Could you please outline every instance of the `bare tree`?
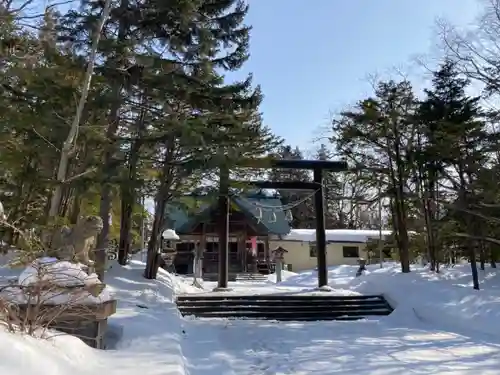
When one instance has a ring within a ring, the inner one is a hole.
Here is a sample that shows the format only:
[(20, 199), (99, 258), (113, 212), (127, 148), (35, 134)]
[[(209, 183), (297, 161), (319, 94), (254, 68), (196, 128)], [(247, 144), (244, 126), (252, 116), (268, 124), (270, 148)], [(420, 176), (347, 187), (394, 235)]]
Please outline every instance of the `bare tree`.
[(457, 63), (457, 67), (469, 78), (482, 84), (486, 94), (491, 95), (497, 95), (500, 91), (500, 0), (483, 0), (484, 6), (475, 26), (471, 29), (467, 29), (461, 30), (454, 26), (443, 20), (438, 20), (439, 35), (448, 58)]

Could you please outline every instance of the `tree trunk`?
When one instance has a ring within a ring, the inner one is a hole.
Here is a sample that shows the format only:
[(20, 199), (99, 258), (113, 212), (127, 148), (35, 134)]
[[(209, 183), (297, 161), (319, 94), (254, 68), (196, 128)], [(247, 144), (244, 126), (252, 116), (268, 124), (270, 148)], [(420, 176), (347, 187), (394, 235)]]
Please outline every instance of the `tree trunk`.
[[(112, 206), (111, 185), (109, 181), (116, 168), (114, 155), (117, 150), (116, 144), (112, 140), (118, 130), (119, 122), (119, 110), (122, 104), (121, 93), (123, 82), (117, 78), (113, 85), (113, 94), (114, 102), (110, 111), (110, 121), (106, 133), (106, 137), (109, 143), (105, 149), (104, 156), (102, 174), (104, 178), (101, 188), (101, 196), (99, 213), (103, 223), (103, 228), (98, 237), (96, 253), (96, 270), (99, 270), (98, 274), (101, 281), (103, 280), (106, 260), (106, 251), (109, 245), (109, 217)], [(122, 43), (125, 39), (126, 35), (126, 23), (123, 19), (119, 25), (117, 39), (118, 43)], [(128, 8), (129, 0), (121, 0), (120, 5), (120, 11), (124, 11)], [(123, 56), (118, 56), (118, 59), (123, 59)]]
[(69, 209), (72, 194), (74, 190), (75, 189), (69, 188), (67, 185), (63, 190), (63, 197), (61, 203), (60, 209), (60, 213), (59, 213), (61, 217), (65, 217), (66, 216)]
[[(127, 265), (128, 254), (130, 253), (130, 234), (132, 225), (132, 219), (134, 200), (134, 196), (133, 191), (135, 188), (130, 186), (126, 186), (128, 183), (122, 183), (121, 190), (121, 208), (120, 231), (118, 250), (118, 263), (122, 265)], [(130, 182), (132, 185), (133, 181)]]
[(410, 271), (409, 242), (405, 212), (404, 204), (401, 197), (401, 193), (399, 190), (403, 188), (399, 186), (393, 190), (395, 190), (396, 195), (392, 201), (393, 220), (393, 224), (396, 240), (398, 245), (398, 249), (401, 265), (402, 272), (405, 273), (411, 272)]
[(74, 144), (77, 136), (81, 118), (87, 99), (94, 70), (99, 43), (101, 36), (102, 29), (109, 15), (112, 1), (106, 0), (101, 18), (97, 29), (94, 33), (89, 61), (82, 87), (82, 92), (79, 101), (75, 116), (68, 135), (61, 149), (61, 154), (56, 178), (57, 184), (52, 196), (48, 215), (51, 220), (58, 215), (61, 204), (63, 189), (63, 184), (66, 180), (68, 167), (71, 154), (74, 148)]
[(122, 183), (121, 192), (122, 190), (121, 199), (121, 211), (120, 234), (118, 260), (119, 264), (124, 265), (127, 263), (128, 255), (130, 252), (131, 243), (130, 239), (130, 235), (132, 228), (132, 223), (133, 209), (136, 199), (136, 185), (137, 177), (136, 175), (139, 158), (139, 153), (141, 145), (141, 141), (136, 141), (131, 150), (128, 172), (128, 179)]
[(166, 147), (165, 156), (161, 176), (161, 182), (155, 200), (155, 210), (152, 228), (150, 238), (148, 242), (147, 253), (147, 262), (144, 277), (148, 279), (155, 279), (157, 274), (158, 266), (156, 259), (157, 259), (158, 247), (160, 241), (161, 231), (163, 227), (166, 203), (169, 198), (171, 185), (172, 185), (172, 173), (171, 169), (172, 167), (170, 163), (172, 156), (172, 147)]
[(479, 282), (476, 257), (475, 250), (475, 248), (472, 240), (469, 239), (465, 242), (467, 242), (467, 246), (471, 265), (471, 270), (473, 285), (473, 289), (478, 290), (480, 289)]
[[(106, 251), (109, 246), (109, 237), (108, 239), (110, 228), (110, 215), (112, 204), (111, 189), (111, 185), (105, 181), (102, 186), (101, 191), (101, 196), (99, 210), (99, 214), (103, 222), (103, 227), (101, 232), (98, 236), (95, 252), (95, 270), (100, 280), (104, 281), (104, 273), (106, 262)], [(107, 173), (106, 168), (102, 173)]]
[(492, 243), (488, 244), (490, 256), (490, 264), (492, 268), (497, 268), (496, 265), (497, 260), (496, 247), (498, 245), (490, 244)]
[(82, 189), (78, 187), (76, 188), (75, 189), (75, 195), (73, 199), (72, 210), (71, 208), (70, 219), (70, 223), (75, 225), (78, 221), (80, 214), (82, 198), (81, 199)]
[[(393, 192), (394, 199), (393, 204), (394, 204), (393, 208), (395, 215), (393, 219), (397, 230), (395, 234), (398, 244), (398, 248), (402, 272), (406, 273), (410, 272), (409, 240), (407, 231), (406, 210), (404, 200), (404, 168), (400, 147), (401, 142), (399, 132), (396, 124), (392, 124), (394, 137), (392, 147), (387, 150), (389, 165), (389, 179)], [(391, 155), (394, 150), (394, 157)]]
[(159, 190), (156, 198), (155, 211), (151, 233), (150, 238), (148, 242), (147, 259), (146, 268), (144, 275), (145, 278), (150, 279), (156, 279), (159, 264), (157, 262), (158, 246), (160, 241), (161, 231), (163, 224), (163, 217), (164, 215), (168, 190), (164, 188)]
[[(137, 139), (133, 143), (130, 151), (127, 180), (122, 182), (121, 189), (121, 213), (120, 234), (118, 256), (118, 260), (119, 264), (124, 265), (127, 263), (128, 256), (131, 246), (130, 235), (132, 227), (132, 221), (133, 209), (136, 199), (137, 188), (136, 184), (137, 180), (137, 171), (139, 160), (140, 152), (142, 145), (142, 139), (145, 129), (145, 119), (146, 109), (143, 107), (136, 123), (137, 125)], [(145, 92), (142, 100), (143, 104), (146, 102), (147, 96)]]
[(480, 268), (483, 272), (485, 270), (486, 256), (485, 248), (483, 240), (482, 242), (481, 240), (479, 244), (480, 250)]
[[(426, 226), (427, 248), (428, 252), (428, 256), (430, 264), (430, 270), (435, 272), (436, 268), (436, 254), (432, 228), (433, 224), (431, 217), (429, 201), (429, 196), (423, 198), (423, 204), (424, 218)], [(427, 196), (428, 191), (424, 192)]]
[[(479, 282), (476, 257), (475, 242), (472, 238), (468, 237), (465, 242), (466, 249), (471, 265), (471, 270), (473, 285), (473, 289), (478, 290), (480, 289)], [(459, 193), (460, 204), (463, 210), (469, 208), (469, 198), (468, 193), (465, 189), (466, 183), (461, 174), (461, 187)], [(475, 219), (469, 214), (463, 212), (463, 223), (468, 234), (476, 234), (476, 229), (473, 220)]]

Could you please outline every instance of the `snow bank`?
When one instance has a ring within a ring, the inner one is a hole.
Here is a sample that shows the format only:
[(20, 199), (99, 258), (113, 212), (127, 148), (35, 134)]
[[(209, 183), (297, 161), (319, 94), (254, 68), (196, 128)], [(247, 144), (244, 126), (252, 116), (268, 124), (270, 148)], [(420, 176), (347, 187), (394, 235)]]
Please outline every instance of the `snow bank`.
[[(473, 290), (470, 272), (470, 264), (458, 265), (452, 268), (442, 268), (440, 275), (432, 272), (425, 267), (412, 265), (412, 272), (408, 274), (401, 273), (399, 263), (384, 263), (384, 267), (380, 270), (379, 265), (369, 265), (367, 271), (360, 277), (355, 277), (358, 267), (346, 265), (331, 267), (329, 271), (329, 285), (334, 288), (364, 294), (383, 294), (388, 301), (395, 310), (390, 317), (399, 320), (417, 318), (422, 321), (436, 324), (445, 328), (463, 331), (475, 331), (490, 335), (500, 335), (500, 328), (497, 323), (500, 318), (500, 272), (490, 268), (485, 271), (480, 271), (481, 291)], [(317, 283), (317, 271), (305, 271), (289, 278), (281, 285), (311, 287)]]
[[(126, 266), (114, 264), (107, 274), (106, 284), (119, 302), (117, 312), (109, 320), (110, 325), (124, 332), (116, 347), (116, 357), (120, 359), (113, 366), (117, 369), (129, 367), (136, 367), (137, 372), (153, 374), (159, 373), (167, 375), (186, 375), (186, 370), (182, 347), (184, 338), (183, 322), (175, 303), (176, 294), (192, 292), (198, 289), (162, 269), (159, 270), (156, 281), (143, 278), (145, 263), (139, 260), (139, 254)], [(128, 370), (124, 369), (122, 373), (126, 374)]]
[(461, 265), (451, 268), (443, 268), (440, 274), (432, 273), (425, 267), (413, 267), (411, 273), (407, 274), (400, 273), (400, 265), (390, 264), (381, 269), (373, 267), (364, 275), (352, 281), (352, 287), (362, 293), (382, 293), (392, 305), (401, 313), (409, 314), (414, 313), (420, 320), (438, 324), (443, 327), (464, 331), (474, 331), (489, 335), (500, 335), (500, 328), (497, 323), (500, 317), (500, 275), (496, 270), (491, 268), (486, 271), (480, 271), (481, 291), (473, 290), (470, 272), (470, 265)]
[[(19, 375), (37, 375), (41, 372), (53, 375), (92, 375), (103, 372), (109, 375), (123, 375), (140, 373), (170, 375), (185, 375), (186, 371), (182, 347), (184, 336), (181, 318), (175, 305), (175, 294), (192, 291), (193, 287), (163, 270), (159, 270), (158, 280), (147, 280), (142, 276), (145, 266), (143, 262), (133, 259), (129, 265), (122, 267), (115, 262), (106, 274), (105, 282), (109, 291), (118, 301), (117, 313), (108, 320), (109, 330), (116, 334), (113, 350), (99, 351), (86, 346), (80, 339), (66, 335), (56, 335), (44, 341), (18, 334), (11, 334), (0, 329), (0, 374)], [(81, 276), (74, 267), (64, 267), (67, 277), (59, 275), (59, 282), (67, 283)], [(33, 271), (23, 270), (20, 279), (26, 283), (33, 279)], [(5, 282), (4, 269), (0, 268), (0, 282)], [(62, 264), (54, 267), (64, 268)]]
[[(375, 239), (380, 237), (380, 232), (377, 230), (354, 230), (335, 229), (331, 230), (326, 230), (326, 238), (327, 242), (353, 242), (364, 243), (371, 239)], [(292, 229), (289, 234), (283, 237), (283, 240), (294, 241), (312, 242), (316, 241), (316, 234), (315, 229)], [(388, 236), (393, 232), (384, 230), (382, 232), (382, 237)]]
[(60, 336), (54, 337), (48, 340), (41, 340), (25, 335), (9, 333), (0, 328), (0, 374), (11, 375), (36, 375), (40, 374), (61, 375), (89, 375), (104, 370), (99, 364), (99, 358), (96, 351), (87, 346), (80, 340), (70, 336)]

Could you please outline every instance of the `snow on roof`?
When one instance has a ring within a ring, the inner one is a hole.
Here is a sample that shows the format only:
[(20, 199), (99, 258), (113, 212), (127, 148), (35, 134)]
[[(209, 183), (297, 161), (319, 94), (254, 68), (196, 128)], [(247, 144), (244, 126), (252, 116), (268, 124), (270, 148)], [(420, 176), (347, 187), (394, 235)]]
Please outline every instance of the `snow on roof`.
[[(379, 230), (360, 230), (338, 229), (332, 229), (330, 230), (326, 230), (326, 238), (327, 242), (353, 242), (362, 243), (366, 242), (370, 239), (379, 238), (380, 233)], [(292, 241), (297, 241), (312, 242), (316, 241), (316, 229), (292, 229), (289, 234), (283, 237), (283, 240)], [(382, 237), (390, 235), (393, 231), (382, 230)]]

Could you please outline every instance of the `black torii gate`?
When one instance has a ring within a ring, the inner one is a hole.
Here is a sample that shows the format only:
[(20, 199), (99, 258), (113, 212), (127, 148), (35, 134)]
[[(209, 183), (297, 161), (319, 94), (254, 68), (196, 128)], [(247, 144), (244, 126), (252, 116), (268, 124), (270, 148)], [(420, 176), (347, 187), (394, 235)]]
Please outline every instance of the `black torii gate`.
[[(318, 279), (318, 288), (325, 288), (328, 284), (328, 277), (326, 255), (326, 243), (324, 209), (323, 171), (339, 172), (348, 170), (347, 161), (301, 160), (279, 160), (268, 158), (261, 158), (257, 159), (247, 159), (237, 163), (237, 167), (267, 169), (273, 168), (313, 170), (313, 182), (289, 181), (276, 182), (272, 181), (252, 181), (244, 183), (264, 189), (301, 190), (314, 190), (314, 201), (316, 216), (316, 236)], [(221, 169), (218, 205), (219, 212), (221, 213), (218, 231), (219, 243), (219, 269), (217, 290), (228, 290), (229, 213), (229, 191), (230, 183), (228, 170)]]

